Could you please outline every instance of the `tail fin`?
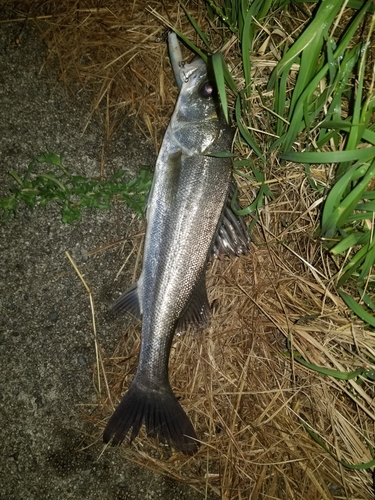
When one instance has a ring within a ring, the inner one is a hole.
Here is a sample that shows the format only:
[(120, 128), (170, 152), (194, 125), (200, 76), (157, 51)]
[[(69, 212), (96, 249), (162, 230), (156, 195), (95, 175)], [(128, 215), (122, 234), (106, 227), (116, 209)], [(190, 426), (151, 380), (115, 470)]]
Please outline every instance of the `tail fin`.
[(174, 395), (170, 387), (164, 387), (159, 390), (145, 389), (139, 386), (135, 380), (125, 395), (110, 419), (104, 431), (103, 439), (105, 443), (112, 441), (112, 445), (120, 445), (125, 438), (128, 432), (132, 427), (130, 442), (136, 437), (143, 422), (146, 426), (147, 434), (167, 443), (183, 453), (193, 455), (198, 449), (195, 431), (188, 417)]

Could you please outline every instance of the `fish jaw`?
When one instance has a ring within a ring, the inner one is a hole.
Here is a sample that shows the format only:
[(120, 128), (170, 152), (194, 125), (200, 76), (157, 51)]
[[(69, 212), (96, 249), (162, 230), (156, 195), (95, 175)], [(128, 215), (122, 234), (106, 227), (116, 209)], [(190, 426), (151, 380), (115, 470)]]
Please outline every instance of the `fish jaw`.
[(182, 83), (180, 74), (182, 66), (184, 65), (182, 57), (181, 49), (178, 40), (177, 36), (172, 30), (168, 35), (168, 46), (170, 59), (172, 66), (173, 71), (178, 88), (181, 89)]

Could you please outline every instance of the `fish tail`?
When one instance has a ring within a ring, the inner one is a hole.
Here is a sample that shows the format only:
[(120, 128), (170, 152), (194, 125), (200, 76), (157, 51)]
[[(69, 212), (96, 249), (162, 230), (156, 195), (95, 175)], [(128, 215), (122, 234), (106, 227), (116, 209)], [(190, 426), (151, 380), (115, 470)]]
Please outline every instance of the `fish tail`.
[(169, 387), (158, 390), (143, 389), (135, 380), (123, 398), (108, 422), (103, 435), (103, 439), (106, 444), (111, 441), (112, 445), (120, 445), (131, 428), (130, 442), (136, 437), (144, 421), (148, 436), (154, 437), (180, 451), (186, 454), (193, 455), (199, 447), (193, 425)]

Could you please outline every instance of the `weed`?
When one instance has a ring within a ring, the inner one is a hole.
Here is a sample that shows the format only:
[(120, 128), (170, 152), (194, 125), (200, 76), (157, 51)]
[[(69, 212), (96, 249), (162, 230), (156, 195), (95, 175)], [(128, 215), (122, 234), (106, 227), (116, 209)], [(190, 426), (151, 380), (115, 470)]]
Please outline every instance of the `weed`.
[[(8, 173), (17, 181), (17, 186), (11, 189), (11, 196), (4, 198), (0, 198), (0, 214), (3, 221), (7, 221), (19, 208), (19, 201), (23, 201), (32, 211), (36, 206), (44, 207), (50, 202), (55, 202), (61, 207), (62, 215), (62, 222), (71, 224), (81, 219), (83, 207), (105, 209), (109, 208), (112, 202), (125, 203), (143, 217), (147, 197), (152, 181), (152, 176), (148, 168), (142, 168), (139, 174), (129, 181), (125, 181), (126, 171), (122, 170), (117, 173), (107, 180), (100, 180), (71, 174), (63, 164), (63, 154), (46, 153), (30, 163), (23, 177), (19, 177), (13, 170)], [(41, 164), (46, 164), (53, 168), (45, 172), (39, 172)]]

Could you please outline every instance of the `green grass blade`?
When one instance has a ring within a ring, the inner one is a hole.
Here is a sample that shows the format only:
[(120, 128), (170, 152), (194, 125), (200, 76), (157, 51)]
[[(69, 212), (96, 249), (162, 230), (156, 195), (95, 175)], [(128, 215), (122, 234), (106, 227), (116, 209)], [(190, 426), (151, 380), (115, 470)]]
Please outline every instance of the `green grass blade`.
[(372, 247), (372, 243), (368, 243), (363, 246), (353, 255), (348, 263), (344, 268), (340, 277), (338, 281), (337, 286), (341, 286), (353, 276), (353, 275), (358, 273), (358, 271), (362, 265), (367, 254)]
[[(321, 123), (320, 127), (324, 129), (324, 128), (328, 129), (329, 128), (337, 130), (346, 131), (350, 130), (353, 125), (350, 121), (338, 120), (332, 121), (325, 121)], [(362, 140), (371, 144), (375, 145), (375, 132), (366, 127), (362, 134)]]
[(371, 249), (367, 252), (362, 266), (360, 276), (359, 274), (358, 281), (360, 282), (365, 280), (370, 274), (373, 267), (375, 263), (375, 245), (373, 245)]
[(13, 171), (9, 171), (9, 173), (22, 188), (24, 187), (24, 183), (18, 175), (17, 173)]
[[(340, 121), (342, 110), (342, 100), (343, 94), (348, 85), (348, 81), (352, 74), (353, 69), (358, 60), (359, 52), (356, 47), (355, 47), (345, 54), (340, 66), (337, 66), (334, 59), (332, 61), (328, 59), (329, 67), (329, 71), (332, 72), (332, 68), (336, 68), (336, 74), (334, 78), (330, 75), (331, 89), (329, 96), (332, 100), (327, 111), (327, 116), (332, 118), (331, 120), (327, 120), (327, 128), (331, 128), (330, 123), (333, 121)], [(319, 138), (316, 145), (321, 148), (323, 144), (329, 141), (329, 137), (325, 138), (325, 127), (321, 123), (321, 130), (319, 134)]]
[[(358, 10), (362, 9), (363, 5), (363, 0), (349, 0), (347, 3), (346, 7), (349, 9), (353, 9)], [(299, 4), (300, 2), (303, 6), (304, 3), (317, 3), (320, 1), (318, 0), (293, 0), (293, 3)], [(374, 6), (370, 4), (367, 9), (368, 14), (369, 13), (375, 13), (375, 6)]]
[(251, 67), (250, 52), (253, 41), (254, 33), (254, 26), (252, 23), (253, 16), (255, 17), (258, 10), (261, 4), (260, 0), (256, 0), (249, 8), (244, 2), (242, 5), (242, 16), (244, 20), (243, 27), (241, 33), (241, 44), (242, 60), (245, 82), (245, 88), (244, 90), (247, 97), (250, 97), (251, 93)]
[[(302, 51), (300, 61), (300, 66), (295, 87), (293, 90), (289, 111), (288, 119), (291, 121), (296, 103), (307, 86), (313, 77), (319, 64), (319, 59), (324, 40), (323, 36), (315, 36)], [(304, 104), (307, 105), (307, 99)]]
[(235, 107), (235, 112), (236, 122), (241, 135), (245, 141), (250, 147), (264, 162), (266, 161), (261, 151), (257, 145), (255, 141), (250, 134), (243, 124), (242, 115), (241, 103), (242, 93), (237, 96)]
[(212, 64), (216, 82), (217, 87), (225, 118), (227, 123), (229, 122), (228, 109), (226, 93), (225, 84), (224, 69), (223, 71), (224, 63), (222, 54), (223, 53), (219, 52), (212, 55)]
[(375, 314), (375, 304), (368, 294), (368, 293), (363, 290), (362, 288), (358, 288), (358, 292), (363, 301), (369, 309), (371, 309)]
[[(298, 38), (296, 41), (279, 62), (269, 81), (269, 89), (274, 88), (277, 79), (284, 71), (288, 72), (295, 59), (310, 45), (319, 44), (325, 34), (343, 5), (343, 0), (324, 0), (321, 4), (319, 8), (311, 22), (302, 34)], [(302, 83), (299, 87), (302, 88)]]
[[(289, 117), (291, 124), (287, 133), (278, 144), (282, 143), (284, 151), (289, 151), (298, 133), (303, 129), (304, 125), (303, 116), (306, 102), (309, 102), (317, 87), (320, 82), (326, 75), (329, 71), (328, 61), (315, 75), (310, 81), (300, 95), (296, 94), (298, 100), (295, 105), (293, 112)], [(355, 32), (364, 15), (366, 14), (366, 8), (372, 0), (368, 0), (364, 6), (351, 22), (348, 28), (341, 39), (339, 44), (333, 55), (337, 65), (340, 59), (351, 42)], [(332, 0), (321, 3), (320, 9), (332, 5)], [(305, 42), (306, 46), (314, 40), (313, 35), (309, 33), (309, 37), (307, 37)], [(324, 30), (328, 29), (328, 19), (335, 19), (330, 16), (326, 20), (322, 21), (325, 26)], [(283, 57), (276, 68), (280, 73), (282, 66)], [(304, 48), (304, 46), (299, 45), (300, 53)], [(298, 39), (299, 44), (303, 36)], [(309, 30), (307, 28), (303, 35)], [(294, 44), (288, 53), (293, 49)], [(271, 74), (270, 82), (273, 79)], [(323, 35), (322, 28), (320, 33)], [(302, 65), (299, 70), (302, 71)], [(289, 71), (289, 67), (285, 69)], [(312, 24), (307, 27), (310, 28)], [(339, 4), (343, 2), (337, 2)], [(295, 91), (294, 89), (293, 96)]]
[[(346, 189), (349, 184), (352, 180), (357, 168), (355, 163), (347, 173), (339, 179), (331, 189), (328, 195), (323, 208), (321, 228), (321, 235), (326, 235), (330, 225), (329, 225), (328, 221), (340, 203)], [(335, 231), (335, 228), (332, 230)]]
[(339, 290), (339, 294), (346, 304), (358, 317), (371, 326), (375, 327), (375, 318), (372, 314), (368, 312), (361, 306), (355, 300), (352, 296), (341, 290)]
[(336, 456), (326, 445), (312, 429), (309, 425), (308, 425), (301, 419), (299, 420), (305, 429), (315, 442), (316, 442), (328, 453), (339, 463), (344, 467), (348, 469), (355, 470), (364, 470), (369, 469), (375, 466), (375, 459), (368, 462), (355, 465), (339, 460)]
[(349, 235), (342, 240), (332, 248), (330, 249), (330, 253), (334, 255), (338, 255), (342, 254), (348, 250), (348, 249), (357, 245), (362, 245), (368, 243), (370, 236), (370, 232), (368, 231), (365, 233), (354, 233)]
[(269, 12), (273, 4), (273, 0), (262, 0), (261, 5), (260, 3), (261, 8), (258, 14), (257, 13), (257, 18), (258, 22), (264, 21), (263, 20)]
[(62, 191), (67, 193), (69, 191), (67, 187), (55, 177), (53, 175), (47, 174), (41, 174), (41, 176), (40, 177), (49, 181), (57, 185)]
[(203, 52), (192, 42), (181, 32), (176, 28), (172, 29), (182, 41), (196, 54), (200, 57), (207, 63), (208, 58), (206, 54)]
[[(362, 137), (363, 127), (366, 124), (360, 124), (363, 103), (362, 103), (364, 72), (368, 43), (365, 49), (361, 58), (360, 62), (359, 73), (357, 77), (356, 96), (354, 102), (353, 117), (352, 122), (353, 126), (350, 128), (349, 135), (346, 146), (346, 149), (353, 149), (357, 147), (360, 142)], [(348, 167), (348, 164), (344, 163), (337, 168), (336, 176), (340, 176)]]
[(207, 38), (207, 37), (199, 27), (195, 20), (194, 19), (181, 2), (180, 4), (193, 27), (196, 32), (206, 46), (211, 53), (213, 51), (212, 50)]
[(230, 8), (227, 8), (227, 6), (224, 1), (224, 8), (221, 8), (221, 7), (217, 1), (213, 0), (207, 0), (208, 5), (213, 12), (224, 22), (233, 33), (237, 35), (237, 31), (235, 26), (233, 22), (232, 23), (233, 17)]
[[(332, 209), (330, 205), (324, 207), (323, 211), (324, 217), (322, 220), (322, 234), (329, 238), (333, 237), (337, 228), (342, 226), (351, 212), (352, 212), (361, 198), (369, 183), (375, 175), (375, 159), (372, 164), (368, 168), (366, 173), (360, 182), (355, 186), (332, 212), (328, 216), (328, 210)], [(345, 176), (343, 176), (334, 187), (327, 198), (327, 202), (330, 195), (336, 190), (338, 183), (340, 186), (340, 190), (334, 194), (336, 201), (344, 186), (344, 182)], [(347, 172), (352, 174), (352, 168)], [(349, 187), (349, 182), (346, 186)]]
[(36, 159), (40, 163), (49, 163), (56, 166), (61, 166), (63, 162), (63, 152), (59, 155), (54, 153), (48, 152), (50, 153), (45, 153)]
[[(369, 212), (375, 212), (375, 201), (371, 201), (373, 202), (360, 203), (357, 205), (356, 210), (361, 210)], [(368, 196), (366, 191), (366, 193), (364, 193), (364, 198), (366, 198)]]
[(236, 95), (238, 94), (238, 90), (236, 85), (228, 68), (223, 58), (223, 67), (224, 75), (226, 83), (228, 86), (234, 93)]
[[(337, 379), (346, 380), (351, 380), (356, 378), (364, 373), (364, 369), (361, 368), (353, 372), (344, 372), (323, 367), (309, 363), (302, 359), (298, 353), (294, 353), (293, 356), (294, 360), (300, 364), (314, 371), (323, 375), (330, 376)], [(288, 351), (288, 353), (283, 354), (291, 358), (291, 355)]]
[(321, 152), (292, 152), (280, 153), (279, 157), (287, 161), (301, 163), (314, 163), (318, 164), (323, 163), (338, 163), (358, 160), (365, 161), (375, 156), (375, 147), (369, 147), (367, 148), (341, 151)]

